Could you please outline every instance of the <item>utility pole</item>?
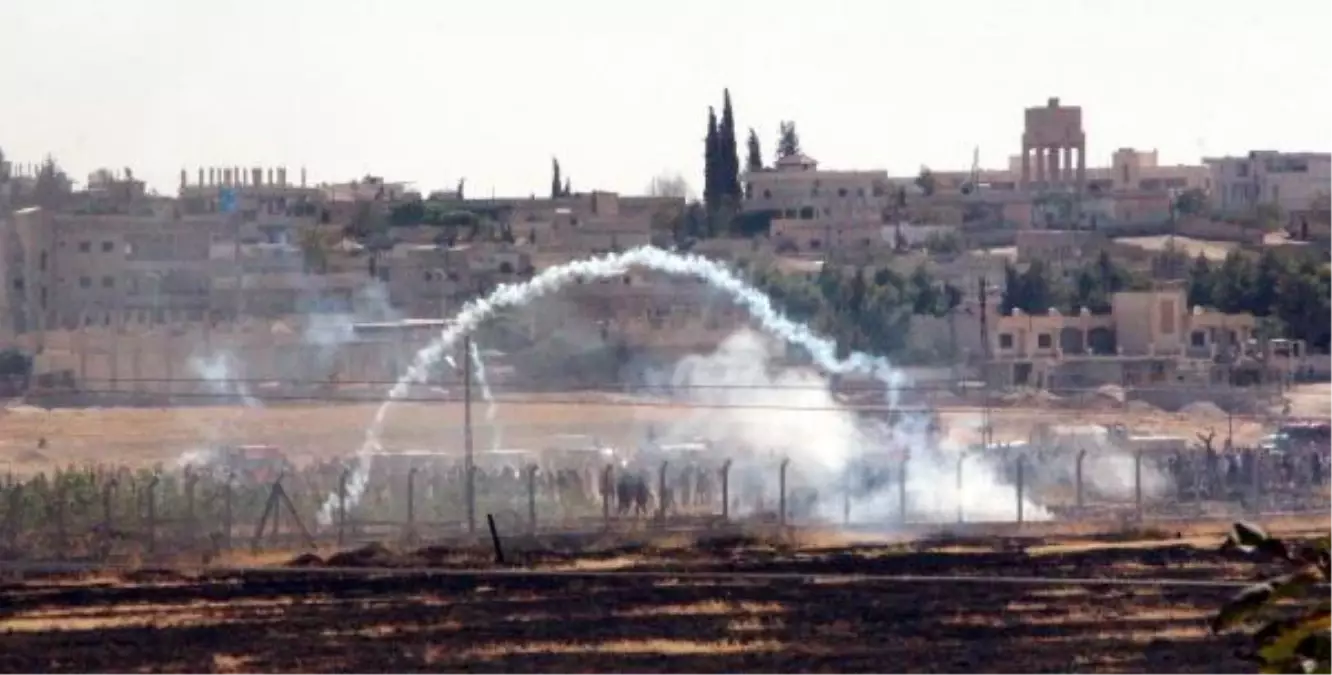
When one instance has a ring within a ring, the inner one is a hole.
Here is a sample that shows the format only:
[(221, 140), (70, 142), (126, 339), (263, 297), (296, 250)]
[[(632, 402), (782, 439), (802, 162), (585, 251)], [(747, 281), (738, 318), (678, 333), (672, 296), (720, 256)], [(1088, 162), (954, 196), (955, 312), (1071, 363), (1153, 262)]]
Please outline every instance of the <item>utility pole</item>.
[(985, 380), (984, 387), (983, 443), (987, 452), (992, 442), (991, 396), (990, 372), (991, 348), (988, 329), (988, 314), (987, 281), (983, 274), (978, 281), (979, 306), (980, 314), (980, 329), (982, 344), (983, 371)]
[(471, 356), (471, 339), (469, 334), (463, 338), (462, 344), (463, 352), (460, 358), (463, 364), (464, 414), (464, 474), (468, 532), (471, 534), (475, 533), (475, 495), (473, 442), (471, 404), (472, 361)]

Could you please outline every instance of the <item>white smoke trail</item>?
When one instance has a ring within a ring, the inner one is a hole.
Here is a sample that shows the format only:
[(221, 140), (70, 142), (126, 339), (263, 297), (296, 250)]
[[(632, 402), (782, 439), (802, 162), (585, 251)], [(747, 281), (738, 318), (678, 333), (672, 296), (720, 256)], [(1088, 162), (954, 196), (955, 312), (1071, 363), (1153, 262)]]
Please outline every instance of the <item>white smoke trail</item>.
[(482, 398), (487, 404), (486, 419), (491, 431), (491, 442), (492, 450), (500, 450), (502, 437), (500, 431), (495, 425), (497, 406), (487, 378), (485, 366), (480, 349), (475, 341), (470, 341), (470, 355), (474, 368), (474, 376), (481, 390)]
[[(736, 276), (724, 266), (706, 258), (691, 254), (676, 254), (652, 247), (639, 247), (628, 251), (575, 261), (547, 269), (522, 284), (504, 284), (487, 296), (469, 302), (437, 339), (418, 352), (412, 364), (391, 390), (368, 427), (348, 485), (348, 502), (356, 504), (365, 490), (370, 473), (371, 454), (380, 448), (380, 434), (389, 409), (394, 401), (407, 393), (411, 385), (423, 380), (432, 366), (447, 354), (462, 336), (470, 333), (501, 309), (523, 305), (581, 279), (600, 279), (621, 276), (632, 267), (639, 266), (668, 274), (698, 278), (744, 307), (755, 322), (768, 333), (805, 349), (821, 369), (830, 374), (866, 373), (885, 384), (890, 405), (894, 405), (902, 377), (885, 358), (854, 351), (845, 359), (837, 359), (835, 342), (817, 334), (807, 325), (790, 320), (773, 306), (771, 299)], [(335, 493), (327, 498), (318, 516), (321, 523), (330, 523), (338, 501)]]
[(246, 383), (236, 376), (235, 362), (228, 352), (218, 352), (209, 357), (194, 357), (190, 359), (189, 366), (207, 385), (212, 392), (221, 396), (236, 396), (247, 408), (262, 408), (262, 403), (252, 395)]
[[(470, 355), (474, 371), (474, 377), (480, 388), (483, 401), (487, 404), (486, 418), (491, 430), (491, 450), (497, 450), (501, 448), (502, 438), (502, 429), (495, 424), (498, 409), (498, 405), (495, 399), (487, 378), (485, 366), (480, 349), (474, 340), (471, 344)], [(456, 371), (460, 370), (455, 360), (451, 356), (445, 355), (444, 360), (450, 367)]]

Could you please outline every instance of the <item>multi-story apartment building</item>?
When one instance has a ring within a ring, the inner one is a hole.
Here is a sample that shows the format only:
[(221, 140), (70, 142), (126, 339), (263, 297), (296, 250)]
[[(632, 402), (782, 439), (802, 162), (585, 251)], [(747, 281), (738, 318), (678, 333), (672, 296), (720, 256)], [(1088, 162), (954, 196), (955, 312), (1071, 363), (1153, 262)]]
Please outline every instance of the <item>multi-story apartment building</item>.
[(387, 252), (376, 266), (376, 277), (387, 286), (391, 303), (410, 315), (419, 317), (442, 316), (457, 310), (462, 303), (473, 297), (487, 293), (500, 284), (517, 282), (530, 277), (535, 270), (531, 252), (510, 244), (487, 243), (450, 246), (426, 245), (399, 245)]
[(1233, 214), (1251, 212), (1261, 204), (1276, 205), (1284, 214), (1291, 215), (1307, 211), (1320, 195), (1325, 198), (1332, 189), (1332, 154), (1307, 152), (1289, 153), (1270, 151), (1253, 151), (1244, 156), (1211, 158), (1205, 160), (1210, 169), (1212, 206), (1220, 211)]
[(744, 193), (743, 210), (749, 212), (767, 212), (773, 214), (769, 235), (807, 251), (882, 245), (885, 214), (896, 194), (884, 171), (832, 171), (820, 169), (817, 161), (803, 153), (780, 158), (772, 169), (747, 172), (743, 178)]
[(226, 222), (213, 217), (178, 217), (168, 212), (151, 215), (83, 214), (56, 214), (33, 206), (16, 212), (0, 233), (8, 275), (3, 293), (7, 296), (7, 329), (16, 333), (93, 325), (112, 325), (129, 322), (160, 323), (181, 320), (201, 320), (209, 308), (210, 268), (210, 246), (226, 234)]
[[(651, 243), (656, 222), (664, 215), (683, 211), (686, 202), (681, 198), (659, 197), (629, 197), (603, 191), (595, 191), (553, 200), (476, 200), (477, 207), (497, 210), (500, 222), (510, 228), (515, 238), (528, 241), (543, 251), (580, 255), (602, 253), (613, 250), (623, 250)], [(470, 207), (474, 202), (469, 200), (463, 207)]]

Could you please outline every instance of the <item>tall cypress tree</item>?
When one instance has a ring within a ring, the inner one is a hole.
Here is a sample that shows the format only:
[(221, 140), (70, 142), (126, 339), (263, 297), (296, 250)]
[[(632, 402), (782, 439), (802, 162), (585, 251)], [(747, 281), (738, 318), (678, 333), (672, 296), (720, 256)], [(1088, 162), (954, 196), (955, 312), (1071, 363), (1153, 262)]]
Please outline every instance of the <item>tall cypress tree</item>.
[(747, 170), (752, 172), (763, 170), (763, 162), (761, 154), (760, 141), (755, 131), (751, 126), (749, 133), (747, 144)]
[(563, 185), (561, 178), (561, 172), (559, 163), (557, 158), (552, 158), (552, 170), (551, 199), (561, 198)]
[(705, 140), (704, 195), (704, 201), (710, 212), (718, 206), (720, 166), (719, 155), (719, 132), (715, 110), (709, 106), (707, 135)]
[(740, 166), (738, 157), (736, 132), (731, 100), (728, 89), (724, 89), (723, 112), (718, 132), (720, 176), (718, 180), (718, 191), (720, 196), (738, 202), (741, 196), (739, 177)]

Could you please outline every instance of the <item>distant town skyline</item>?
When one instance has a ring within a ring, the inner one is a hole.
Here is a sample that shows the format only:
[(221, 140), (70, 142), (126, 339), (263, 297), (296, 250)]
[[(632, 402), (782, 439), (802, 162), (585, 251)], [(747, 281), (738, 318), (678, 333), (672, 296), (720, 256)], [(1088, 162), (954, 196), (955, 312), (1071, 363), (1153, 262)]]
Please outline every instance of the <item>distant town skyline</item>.
[(8, 0), (0, 5), (0, 38), (10, 64), (0, 71), (0, 146), (14, 162), (38, 162), (49, 153), (80, 183), (96, 168), (129, 168), (163, 194), (173, 194), (183, 167), (193, 180), (198, 166), (285, 166), (293, 179), (305, 165), (311, 182), (343, 181), (369, 173), (413, 183), (421, 190), (451, 189), (465, 177), (470, 196), (548, 193), (551, 156), (558, 157), (574, 188), (640, 193), (657, 174), (680, 174), (700, 193), (707, 106), (721, 106), (723, 88), (731, 88), (739, 130), (757, 128), (767, 160), (773, 157), (779, 121), (795, 120), (806, 151), (828, 168), (882, 169), (905, 176), (921, 168), (966, 170), (977, 146), (982, 167), (1001, 168), (1019, 149), (1023, 109), (1054, 97), (1083, 108), (1090, 165), (1103, 165), (1118, 147), (1159, 150), (1161, 163), (1178, 164), (1257, 149), (1327, 151), (1332, 145), (1332, 58), (1323, 47), (1332, 7), (1326, 0), (1292, 0), (1224, 7), (1205, 2), (1031, 0), (1018, 4), (964, 0), (943, 6), (844, 1), (810, 7), (743, 0), (718, 4), (687, 0), (665, 7), (582, 0), (553, 5), (511, 2), (465, 3), (389, 0), (370, 5), (342, 0), (205, 3), (158, 0)]

